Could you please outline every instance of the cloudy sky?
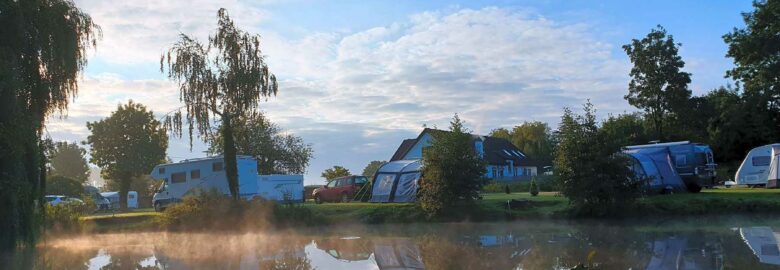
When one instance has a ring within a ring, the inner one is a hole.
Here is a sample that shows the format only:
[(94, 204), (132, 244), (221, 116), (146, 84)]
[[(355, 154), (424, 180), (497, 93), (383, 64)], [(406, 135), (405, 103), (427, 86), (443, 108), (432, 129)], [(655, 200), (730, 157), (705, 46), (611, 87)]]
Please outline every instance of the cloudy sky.
[[(103, 29), (103, 38), (91, 55), (76, 98), (65, 115), (55, 115), (48, 121), (47, 132), (56, 140), (83, 141), (89, 133), (84, 124), (108, 116), (119, 104), (131, 99), (146, 105), (160, 116), (181, 106), (176, 86), (159, 72), (159, 56), (183, 33), (205, 40), (216, 27), (216, 11), (224, 6), (239, 27), (262, 36), (262, 46), (270, 67), (280, 80), (279, 95), (260, 104), (267, 115), (287, 131), (302, 137), (313, 146), (315, 153), (306, 177), (307, 185), (325, 182), (319, 175), (326, 168), (339, 164), (358, 174), (370, 160), (388, 160), (402, 139), (416, 137), (423, 125), (445, 127), (454, 113), (458, 113), (475, 133), (484, 134), (497, 127), (511, 127), (524, 121), (537, 120), (556, 126), (563, 107), (578, 107), (589, 98), (602, 116), (635, 110), (621, 98), (626, 93), (630, 63), (620, 47), (634, 38), (641, 38), (659, 23), (683, 45), (680, 52), (686, 63), (685, 70), (693, 74), (691, 88), (698, 95), (730, 82), (722, 76), (733, 65), (721, 37), (733, 28), (743, 26), (739, 12), (751, 10), (750, 1), (568, 1), (311, 1), (101, 0), (75, 0), (77, 6), (90, 14)], [(191, 151), (187, 139), (171, 138), (168, 154), (174, 161), (204, 156), (205, 144), (196, 141)]]

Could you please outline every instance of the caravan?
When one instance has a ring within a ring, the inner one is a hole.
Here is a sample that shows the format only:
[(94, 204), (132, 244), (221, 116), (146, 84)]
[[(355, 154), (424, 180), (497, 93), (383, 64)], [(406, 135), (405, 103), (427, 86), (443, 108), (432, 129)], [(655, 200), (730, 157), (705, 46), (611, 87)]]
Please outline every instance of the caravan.
[(780, 166), (778, 155), (780, 155), (780, 143), (756, 147), (751, 150), (743, 161), (735, 176), (735, 180), (737, 184), (750, 186), (761, 185), (766, 185), (769, 180), (778, 178), (778, 166)]
[[(168, 204), (180, 201), (184, 196), (207, 190), (213, 189), (226, 195), (230, 194), (226, 177), (223, 157), (217, 157), (185, 160), (177, 163), (163, 164), (156, 166), (151, 173), (151, 177), (157, 180), (162, 180), (160, 187), (153, 197), (153, 205), (157, 211), (164, 209)], [(292, 202), (302, 202), (304, 193), (303, 188), (303, 175), (259, 175), (257, 169), (257, 160), (249, 156), (237, 156), (238, 186), (240, 197), (246, 199), (262, 198), (268, 200)]]

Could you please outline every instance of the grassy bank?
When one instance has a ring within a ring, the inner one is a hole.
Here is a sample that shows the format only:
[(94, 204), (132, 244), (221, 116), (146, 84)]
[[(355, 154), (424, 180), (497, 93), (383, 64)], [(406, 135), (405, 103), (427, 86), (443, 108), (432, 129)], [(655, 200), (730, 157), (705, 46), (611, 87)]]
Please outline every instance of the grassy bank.
[[(509, 194), (501, 193), (484, 194), (482, 199), (473, 205), (460, 207), (444, 216), (437, 218), (429, 218), (413, 203), (335, 203), (315, 204), (309, 201), (302, 205), (314, 216), (309, 219), (318, 225), (351, 223), (370, 224), (428, 222), (526, 220), (538, 219), (566, 218), (568, 200), (554, 192), (543, 192), (536, 196), (530, 196), (527, 192)], [(705, 190), (697, 194), (681, 194), (650, 196), (639, 200), (634, 211), (629, 212), (628, 217), (703, 215), (714, 215), (756, 213), (774, 213), (780, 209), (780, 189), (760, 189), (734, 188)], [(118, 214), (102, 214), (84, 217), (84, 221), (93, 225), (97, 231), (135, 230), (142, 229), (159, 229), (154, 220), (161, 215), (150, 209), (142, 209), (131, 212)], [(513, 199), (527, 202), (507, 210), (506, 202)]]

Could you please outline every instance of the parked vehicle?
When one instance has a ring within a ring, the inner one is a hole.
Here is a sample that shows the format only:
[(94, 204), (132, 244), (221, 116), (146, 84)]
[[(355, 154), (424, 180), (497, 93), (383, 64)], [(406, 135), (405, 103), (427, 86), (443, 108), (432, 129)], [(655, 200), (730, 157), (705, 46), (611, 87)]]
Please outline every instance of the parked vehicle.
[(688, 141), (679, 141), (681, 142), (658, 143), (652, 144), (628, 146), (624, 147), (624, 152), (628, 153), (632, 151), (647, 149), (658, 149), (666, 152), (675, 171), (682, 179), (686, 186), (689, 192), (698, 192), (704, 187), (711, 187), (717, 184), (716, 177), (714, 157), (713, 153), (708, 145), (699, 143), (692, 143)]
[[(119, 200), (119, 192), (104, 192), (100, 193), (102, 197), (106, 198), (110, 203), (112, 209), (119, 209), (120, 205)], [(138, 208), (138, 193), (135, 191), (128, 191), (127, 198), (127, 208), (132, 209)]]
[(735, 180), (738, 184), (751, 186), (766, 185), (768, 180), (770, 179), (770, 169), (774, 163), (776, 168), (778, 165), (778, 155), (780, 155), (780, 143), (776, 143), (757, 147), (752, 149), (747, 155), (740, 166), (735, 176)]
[(61, 204), (84, 204), (84, 202), (83, 201), (79, 199), (61, 195), (46, 195), (45, 198), (48, 204), (54, 206)]
[[(181, 201), (183, 197), (203, 191), (214, 190), (226, 195), (230, 194), (224, 167), (224, 159), (220, 156), (217, 157), (186, 160), (177, 163), (163, 164), (157, 165), (150, 174), (153, 179), (162, 181), (156, 193), (154, 194), (152, 203), (156, 211), (161, 211), (169, 204)], [(260, 175), (257, 170), (257, 160), (249, 156), (237, 156), (238, 185), (240, 197), (246, 199), (260, 198), (270, 200), (288, 202), (302, 202), (304, 194), (302, 175)]]
[(365, 176), (353, 176), (342, 177), (331, 180), (328, 184), (313, 191), (314, 202), (319, 204), (327, 201), (330, 202), (348, 202), (352, 200), (357, 192), (369, 181)]

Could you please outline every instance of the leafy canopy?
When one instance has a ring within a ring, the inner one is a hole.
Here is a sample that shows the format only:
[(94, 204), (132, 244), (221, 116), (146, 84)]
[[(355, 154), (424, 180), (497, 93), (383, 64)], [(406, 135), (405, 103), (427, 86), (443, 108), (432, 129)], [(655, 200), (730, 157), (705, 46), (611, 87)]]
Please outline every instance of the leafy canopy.
[(368, 164), (366, 166), (363, 170), (362, 175), (368, 178), (372, 178), (378, 169), (383, 165), (387, 163), (387, 161), (378, 161), (374, 160), (376, 161), (372, 161)]
[(529, 122), (527, 121), (519, 125), (514, 127), (511, 131), (504, 128), (501, 128), (491, 131), (490, 136), (503, 138), (508, 140), (526, 154), (538, 160), (544, 164), (551, 164), (554, 147), (554, 141), (549, 127), (546, 123), (538, 121)]
[(86, 158), (86, 150), (75, 143), (63, 142), (55, 142), (52, 148), (47, 155), (49, 158), (49, 175), (59, 175), (71, 178), (77, 180), (83, 184), (88, 180), (90, 172)]
[(336, 178), (346, 176), (350, 176), (351, 172), (347, 169), (341, 166), (336, 165), (331, 168), (329, 168), (322, 172), (321, 177), (325, 178), (328, 182)]

